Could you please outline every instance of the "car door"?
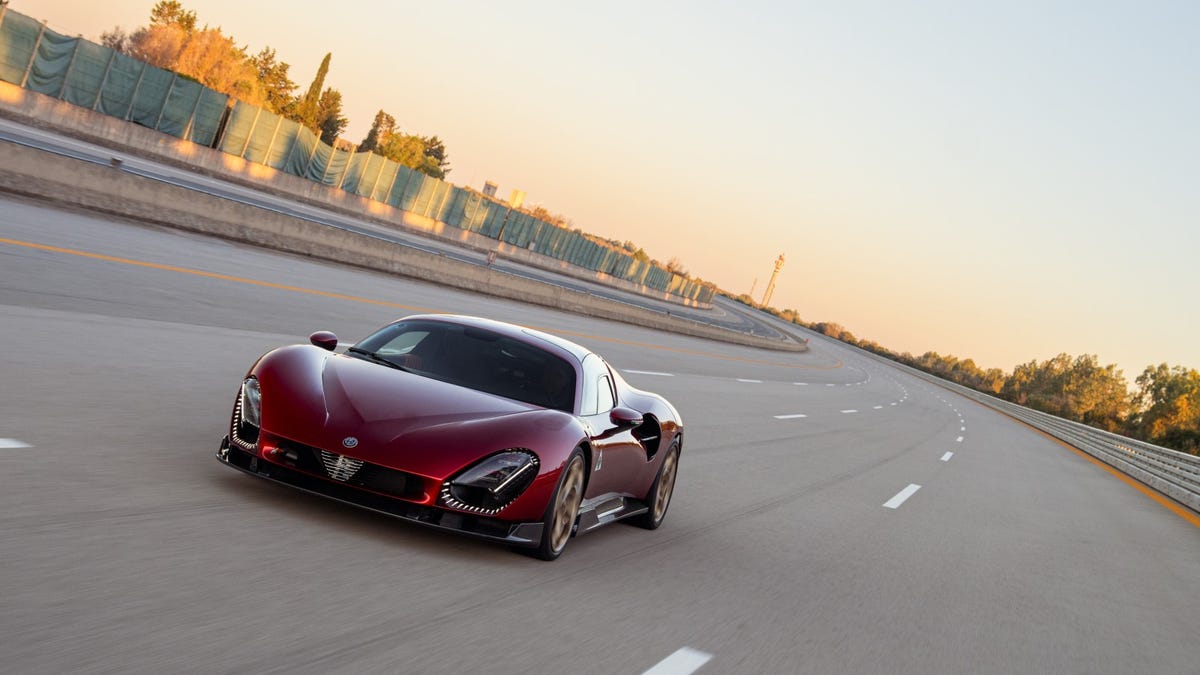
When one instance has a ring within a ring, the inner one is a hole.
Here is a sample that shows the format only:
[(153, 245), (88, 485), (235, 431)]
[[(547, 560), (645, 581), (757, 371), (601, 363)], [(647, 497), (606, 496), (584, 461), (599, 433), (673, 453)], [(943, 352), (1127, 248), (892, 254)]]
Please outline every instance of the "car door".
[(587, 427), (593, 445), (591, 474), (585, 496), (590, 499), (608, 494), (613, 494), (640, 497), (644, 495), (632, 495), (630, 490), (647, 463), (646, 451), (634, 437), (630, 429), (620, 429), (612, 423), (610, 415), (617, 402), (613, 380), (606, 364), (595, 354), (585, 357), (582, 370), (584, 380), (582, 384), (581, 419)]

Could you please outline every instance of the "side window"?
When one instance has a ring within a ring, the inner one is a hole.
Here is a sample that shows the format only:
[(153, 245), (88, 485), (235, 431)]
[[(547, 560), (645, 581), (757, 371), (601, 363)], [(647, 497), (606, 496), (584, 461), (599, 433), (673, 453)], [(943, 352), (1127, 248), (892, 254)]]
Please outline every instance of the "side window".
[(593, 415), (609, 411), (614, 406), (612, 388), (607, 369), (602, 360), (594, 354), (590, 354), (582, 361), (582, 386), (581, 415)]
[(597, 413), (604, 413), (609, 411), (615, 407), (615, 400), (611, 378), (607, 374), (599, 378), (597, 388)]

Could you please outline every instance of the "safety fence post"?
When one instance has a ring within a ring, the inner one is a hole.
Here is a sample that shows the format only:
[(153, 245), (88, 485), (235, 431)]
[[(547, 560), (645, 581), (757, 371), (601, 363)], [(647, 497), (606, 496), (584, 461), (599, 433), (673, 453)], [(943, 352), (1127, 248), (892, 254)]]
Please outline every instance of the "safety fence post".
[(256, 114), (249, 130), (242, 148), (238, 156), (243, 159), (251, 139), (257, 127), (257, 123), (262, 111), (261, 107), (256, 108)]
[(183, 131), (182, 139), (186, 140), (192, 140), (189, 138), (194, 124), (194, 119), (207, 88), (203, 88), (197, 97), (197, 100), (190, 114), (188, 122)]
[[(278, 130), (282, 124), (283, 118), (281, 115), (276, 115), (277, 119), (276, 124), (273, 129), (271, 138), (263, 157), (263, 164), (267, 164), (269, 158), (278, 134)], [(259, 108), (255, 118), (255, 128), (263, 108)], [(246, 141), (249, 142), (249, 136)]]
[(76, 38), (75, 41), (73, 50), (63, 77), (63, 81), (59, 91), (56, 97), (61, 100), (65, 94), (65, 92), (77, 55), (82, 38)]
[(116, 50), (110, 48), (110, 57), (107, 62), (106, 67), (99, 86), (96, 99), (92, 107), (92, 111), (97, 111), (99, 107), (103, 94), (112, 66), (117, 54)]
[(130, 97), (128, 109), (124, 117), (125, 121), (131, 120), (135, 109), (135, 104), (143, 81), (146, 68), (150, 66), (144, 61), (140, 61), (142, 67), (139, 73), (138, 78), (133, 91)]
[(174, 86), (178, 78), (178, 74), (173, 72), (171, 82), (168, 87), (167, 93), (160, 104), (159, 114), (153, 127), (156, 130), (158, 130), (165, 112), (166, 105), (172, 95)]
[(43, 37), (46, 30), (46, 21), (43, 21), (37, 37), (33, 46), (30, 58), (22, 78), (20, 85), (21, 88), (25, 88), (34, 63)]
[[(350, 151), (350, 156), (343, 170), (340, 178), (337, 183), (336, 188), (341, 190), (344, 183), (345, 179), (349, 172), (354, 153)], [(335, 147), (335, 152), (337, 151)]]

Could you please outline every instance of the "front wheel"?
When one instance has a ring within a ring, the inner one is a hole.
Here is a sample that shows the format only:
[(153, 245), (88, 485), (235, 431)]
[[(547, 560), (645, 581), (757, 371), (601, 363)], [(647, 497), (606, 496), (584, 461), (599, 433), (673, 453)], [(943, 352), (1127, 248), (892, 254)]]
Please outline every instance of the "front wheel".
[(557, 559), (565, 548), (573, 532), (584, 490), (584, 460), (582, 452), (577, 448), (570, 455), (562, 472), (557, 488), (544, 516), (542, 538), (534, 553), (537, 557), (547, 561)]
[(676, 480), (680, 450), (678, 442), (672, 444), (664, 457), (657, 476), (651, 487), (646, 499), (649, 510), (644, 514), (632, 520), (634, 524), (653, 531), (662, 525), (673, 494)]

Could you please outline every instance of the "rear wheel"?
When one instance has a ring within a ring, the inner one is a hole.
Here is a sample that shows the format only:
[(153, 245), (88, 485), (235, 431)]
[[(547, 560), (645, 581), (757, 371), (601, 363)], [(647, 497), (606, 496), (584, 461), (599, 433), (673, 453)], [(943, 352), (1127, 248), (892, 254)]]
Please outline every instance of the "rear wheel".
[(544, 560), (553, 560), (560, 556), (573, 533), (584, 489), (584, 461), (582, 452), (576, 448), (568, 459), (560, 477), (557, 488), (545, 514), (542, 538), (535, 552), (536, 556)]
[(673, 494), (676, 480), (680, 450), (677, 442), (671, 445), (664, 457), (657, 476), (651, 487), (646, 499), (649, 510), (631, 521), (635, 524), (649, 530), (657, 529), (663, 522)]

